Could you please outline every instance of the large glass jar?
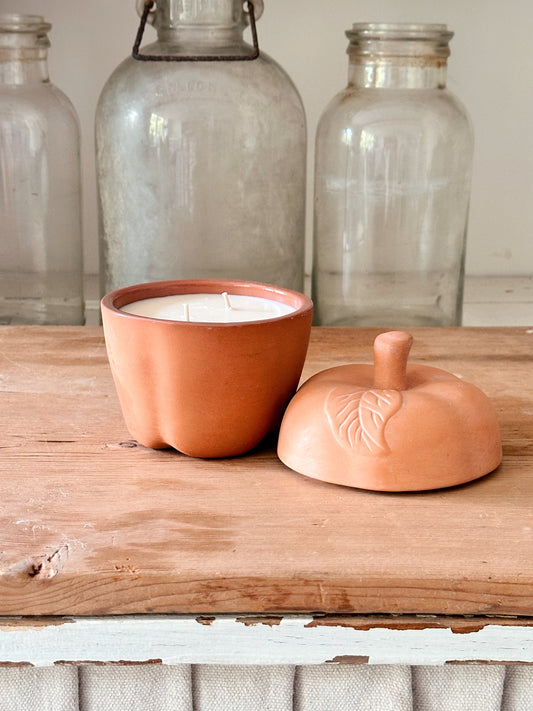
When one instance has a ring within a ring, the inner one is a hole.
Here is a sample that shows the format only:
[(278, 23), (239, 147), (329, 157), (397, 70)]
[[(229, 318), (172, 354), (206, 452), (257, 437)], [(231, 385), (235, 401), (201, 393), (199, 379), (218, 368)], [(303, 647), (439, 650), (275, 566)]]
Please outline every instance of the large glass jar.
[(51, 25), (38, 15), (0, 14), (0, 324), (83, 324), (80, 159), (79, 123), (74, 109), (66, 95), (50, 82), (47, 67), (48, 35)]
[(347, 32), (349, 61), (348, 86), (332, 100), (319, 121), (316, 140), (313, 292), (317, 322), (323, 325), (379, 326), (392, 327), (457, 325), (461, 324), (466, 230), (470, 191), (473, 139), (470, 121), (461, 103), (446, 88), (447, 60), (452, 33), (442, 24), (364, 24), (356, 24)]
[(251, 8), (257, 18), (262, 10), (262, 0), (255, 0), (244, 8), (242, 0), (210, 0), (186, 3), (181, 0), (159, 0), (149, 16), (157, 31), (157, 41), (141, 49), (141, 59), (127, 58), (110, 77), (101, 94), (96, 115), (97, 170), (100, 209), (101, 271), (103, 292), (133, 283), (178, 278), (238, 278), (272, 283), (299, 290), (303, 287), (306, 144), (305, 118), (301, 100), (293, 84), (281, 67), (263, 52), (258, 53), (242, 39)]

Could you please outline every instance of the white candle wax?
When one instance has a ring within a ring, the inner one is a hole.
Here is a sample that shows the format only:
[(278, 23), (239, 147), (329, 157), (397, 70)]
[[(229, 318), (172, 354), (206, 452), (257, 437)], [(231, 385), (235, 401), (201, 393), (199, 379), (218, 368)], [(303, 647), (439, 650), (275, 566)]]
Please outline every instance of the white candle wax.
[(123, 306), (121, 310), (132, 314), (167, 320), (219, 323), (245, 322), (275, 318), (295, 311), (295, 308), (281, 302), (265, 298), (243, 295), (228, 294), (224, 292), (219, 294), (209, 293), (197, 293), (172, 295), (141, 300)]

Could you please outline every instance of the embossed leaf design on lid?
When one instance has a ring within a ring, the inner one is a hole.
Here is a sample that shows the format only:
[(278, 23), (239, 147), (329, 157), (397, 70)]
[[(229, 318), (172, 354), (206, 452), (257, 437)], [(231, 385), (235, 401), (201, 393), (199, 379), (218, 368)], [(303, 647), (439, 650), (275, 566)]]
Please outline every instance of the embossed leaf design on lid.
[(406, 375), (407, 360), (412, 343), (410, 333), (391, 331), (377, 337), (374, 344), (374, 387), (370, 389), (358, 388), (346, 394), (346, 388), (333, 388), (326, 399), (325, 407), (326, 415), (335, 437), (342, 446), (358, 451), (362, 454), (384, 454), (390, 451), (386, 439), (386, 426), (391, 417), (399, 410), (403, 402), (402, 391), (407, 388)]
[(327, 398), (325, 406), (326, 415), (337, 441), (343, 446), (353, 449), (359, 449), (361, 453), (376, 454), (389, 452), (385, 434), (385, 427), (390, 418), (400, 409), (403, 399), (401, 392), (394, 390), (368, 390), (360, 389), (347, 394), (343, 388), (333, 388)]

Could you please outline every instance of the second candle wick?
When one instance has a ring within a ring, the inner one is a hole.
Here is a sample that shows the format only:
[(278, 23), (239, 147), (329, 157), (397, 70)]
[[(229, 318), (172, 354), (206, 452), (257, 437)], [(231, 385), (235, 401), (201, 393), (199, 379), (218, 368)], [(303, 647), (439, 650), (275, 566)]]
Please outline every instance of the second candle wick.
[(228, 310), (232, 310), (232, 307), (229, 298), (229, 296), (227, 292), (223, 292), (222, 294), (223, 300), (224, 298), (225, 309)]

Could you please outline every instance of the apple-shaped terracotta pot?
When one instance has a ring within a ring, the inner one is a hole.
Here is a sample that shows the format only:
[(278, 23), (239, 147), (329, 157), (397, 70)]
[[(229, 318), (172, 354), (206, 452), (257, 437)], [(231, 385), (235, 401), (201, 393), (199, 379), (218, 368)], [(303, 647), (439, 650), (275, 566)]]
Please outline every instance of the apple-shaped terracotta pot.
[(287, 466), (307, 476), (338, 484), (380, 491), (411, 491), (447, 487), (473, 480), (494, 470), (501, 463), (502, 452), (499, 428), (494, 408), (485, 394), (476, 387), (443, 370), (423, 365), (406, 365), (413, 337), (406, 333), (392, 331), (378, 335), (374, 344), (374, 365), (344, 365), (325, 370), (310, 378), (298, 391), (288, 406), (281, 425), (278, 444), (278, 455)]
[[(143, 445), (153, 448), (172, 447), (188, 455), (207, 458), (239, 455), (252, 449), (272, 430), (279, 427), (285, 407), (297, 388), (308, 346), (312, 316), (312, 301), (298, 292), (270, 285), (234, 280), (181, 280), (139, 284), (115, 290), (102, 298), (101, 307), (107, 352), (124, 419), (131, 436)], [(135, 315), (121, 310), (125, 306), (145, 299), (181, 294), (219, 294), (224, 293), (265, 298), (291, 306), (294, 310), (288, 314), (266, 320), (232, 323), (188, 322)]]

